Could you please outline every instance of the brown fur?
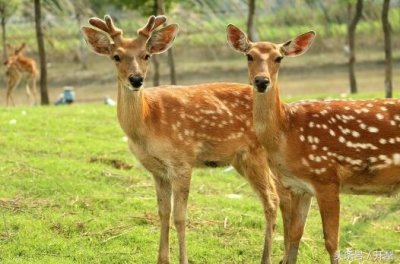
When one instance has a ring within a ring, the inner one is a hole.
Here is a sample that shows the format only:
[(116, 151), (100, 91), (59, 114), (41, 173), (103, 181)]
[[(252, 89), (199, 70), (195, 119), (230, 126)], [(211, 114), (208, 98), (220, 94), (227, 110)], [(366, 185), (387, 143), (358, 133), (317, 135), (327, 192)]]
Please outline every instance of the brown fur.
[[(391, 99), (355, 101), (313, 101), (288, 104), (282, 103), (279, 96), (278, 79), (279, 64), (273, 59), (277, 56), (295, 56), (304, 53), (311, 44), (315, 34), (309, 32), (283, 44), (275, 44), (267, 42), (252, 43), (247, 53), (253, 54), (254, 61), (249, 62), (249, 76), (252, 83), (258, 76), (270, 80), (270, 85), (265, 92), (254, 92), (254, 119), (257, 136), (269, 154), (269, 164), (284, 186), (290, 188), (296, 194), (292, 199), (292, 205), (298, 200), (297, 210), (292, 211), (291, 218), (289, 256), (287, 263), (296, 262), (298, 244), (304, 228), (305, 218), (300, 221), (300, 211), (306, 212), (309, 205), (309, 199), (299, 199), (299, 195), (313, 195), (317, 198), (322, 220), (326, 248), (330, 255), (331, 263), (338, 263), (337, 255), (340, 209), (339, 192), (358, 194), (379, 194), (392, 195), (400, 191), (400, 136), (399, 132), (400, 122), (400, 100)], [(292, 225), (297, 222), (297, 227)], [(261, 46), (265, 52), (261, 51)]]
[(25, 44), (23, 44), (17, 49), (13, 48), (12, 46), (8, 45), (8, 50), (11, 54), (4, 63), (6, 67), (6, 77), (7, 81), (6, 96), (6, 105), (8, 106), (11, 100), (12, 105), (15, 105), (13, 99), (12, 94), (14, 90), (18, 85), (24, 76), (25, 74), (27, 80), (26, 91), (28, 99), (32, 104), (36, 104), (37, 100), (36, 92), (36, 82), (38, 75), (38, 71), (36, 63), (34, 59), (26, 56), (21, 52), (25, 48)]
[[(252, 89), (250, 85), (227, 83), (217, 83), (186, 86), (166, 86), (146, 89), (132, 87), (128, 80), (130, 76), (146, 77), (147, 67), (146, 55), (151, 55), (154, 50), (158, 53), (168, 49), (176, 33), (177, 25), (171, 25), (156, 31), (151, 25), (157, 18), (150, 18), (147, 25), (140, 30), (138, 39), (118, 38), (118, 43), (107, 43), (104, 33), (94, 29), (84, 27), (82, 30), (88, 41), (96, 52), (113, 58), (117, 54), (121, 60), (116, 63), (118, 79), (118, 99), (117, 112), (119, 123), (129, 139), (129, 148), (145, 168), (153, 174), (156, 187), (158, 207), (161, 224), (161, 231), (158, 258), (158, 263), (169, 263), (169, 233), (170, 215), (173, 207), (174, 223), (178, 234), (179, 250), (179, 263), (188, 264), (185, 239), (185, 224), (187, 204), (190, 187), (191, 172), (194, 167), (233, 165), (240, 174), (247, 178), (259, 196), (263, 205), (267, 223), (262, 263), (270, 263), (272, 233), (275, 222), (278, 199), (273, 179), (267, 166), (265, 149), (257, 141), (252, 122)], [(107, 32), (114, 32), (115, 30), (104, 28), (104, 24), (98, 19), (92, 20)], [(147, 34), (149, 38), (147, 42), (143, 39)]]

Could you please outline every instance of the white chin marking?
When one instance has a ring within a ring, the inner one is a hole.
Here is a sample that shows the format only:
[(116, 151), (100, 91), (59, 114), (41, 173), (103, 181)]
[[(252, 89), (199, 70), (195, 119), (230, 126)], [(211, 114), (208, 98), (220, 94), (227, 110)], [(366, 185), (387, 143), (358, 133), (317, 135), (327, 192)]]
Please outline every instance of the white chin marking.
[(136, 88), (131, 86), (131, 84), (130, 86), (129, 84), (124, 86), (130, 91), (137, 91), (141, 89), (143, 85), (139, 87)]

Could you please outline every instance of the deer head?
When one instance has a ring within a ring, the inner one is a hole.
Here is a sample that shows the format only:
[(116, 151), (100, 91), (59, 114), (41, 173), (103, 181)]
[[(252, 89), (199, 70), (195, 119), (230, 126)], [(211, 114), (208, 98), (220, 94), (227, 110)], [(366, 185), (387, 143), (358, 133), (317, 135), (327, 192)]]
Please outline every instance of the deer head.
[(18, 57), (22, 55), (22, 51), (26, 48), (26, 43), (22, 43), (18, 48), (13, 46), (9, 44), (6, 45), (8, 57), (7, 58), (4, 62), (4, 65), (8, 66), (10, 65), (16, 61)]
[(294, 57), (305, 53), (311, 45), (315, 37), (315, 31), (310, 31), (300, 35), (293, 39), (280, 44), (276, 44), (269, 42), (254, 42), (249, 41), (246, 35), (238, 28), (230, 24), (227, 28), (227, 39), (230, 46), (235, 50), (244, 54), (246, 54), (248, 62), (249, 79), (250, 83), (255, 87), (257, 91), (262, 93), (266, 91), (267, 88), (277, 82), (277, 77), (281, 60), (285, 57)]
[(160, 25), (167, 21), (165, 16), (150, 16), (145, 26), (138, 30), (136, 38), (124, 38), (122, 30), (116, 27), (110, 16), (106, 15), (103, 20), (95, 17), (90, 19), (89, 23), (95, 28), (82, 26), (82, 32), (87, 42), (94, 52), (100, 55), (109, 56), (115, 63), (118, 74), (118, 81), (123, 83), (123, 86), (133, 91), (138, 91), (143, 86), (143, 82), (146, 77), (148, 62), (152, 54), (158, 54), (168, 50), (171, 46), (178, 32), (178, 24), (172, 24), (158, 30), (156, 30)]

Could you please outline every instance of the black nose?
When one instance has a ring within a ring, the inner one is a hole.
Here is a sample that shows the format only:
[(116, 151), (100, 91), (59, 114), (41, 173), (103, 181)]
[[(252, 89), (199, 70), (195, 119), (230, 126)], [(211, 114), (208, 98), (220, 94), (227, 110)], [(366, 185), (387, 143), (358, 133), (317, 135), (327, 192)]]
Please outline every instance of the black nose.
[(136, 75), (131, 75), (129, 78), (129, 80), (131, 84), (134, 88), (138, 88), (142, 86), (143, 82), (143, 77)]
[(256, 87), (258, 92), (265, 92), (265, 91), (267, 88), (270, 82), (268, 78), (264, 77), (255, 77), (254, 83)]

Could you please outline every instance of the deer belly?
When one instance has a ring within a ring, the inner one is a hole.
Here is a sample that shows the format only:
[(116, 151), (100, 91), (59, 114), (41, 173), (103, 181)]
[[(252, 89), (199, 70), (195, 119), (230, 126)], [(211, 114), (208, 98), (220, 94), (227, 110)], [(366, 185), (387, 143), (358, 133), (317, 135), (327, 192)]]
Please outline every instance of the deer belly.
[[(364, 183), (359, 180), (360, 176), (358, 176), (356, 180), (349, 181), (345, 182), (342, 182), (340, 190), (341, 193), (353, 194), (368, 195), (386, 195), (391, 196), (396, 194), (400, 192), (400, 179), (390, 179), (386, 181), (379, 179), (374, 181), (374, 177), (371, 179), (364, 179)], [(366, 175), (361, 175), (366, 178)]]
[(281, 181), (284, 187), (287, 188), (296, 193), (307, 193), (312, 195), (316, 194), (315, 193), (313, 186), (309, 183), (299, 178), (292, 176), (283, 176), (281, 179)]
[(341, 193), (351, 194), (364, 195), (386, 195), (391, 196), (396, 194), (400, 192), (400, 183), (393, 185), (364, 185), (360, 186), (354, 185), (347, 185), (342, 187), (340, 191), (341, 191)]
[(394, 195), (400, 191), (400, 168), (397, 166), (388, 166), (382, 169), (375, 169), (372, 167), (367, 167), (360, 171), (354, 171), (346, 177), (345, 177), (344, 173), (341, 178), (340, 191), (341, 193), (356, 194), (384, 195)]

